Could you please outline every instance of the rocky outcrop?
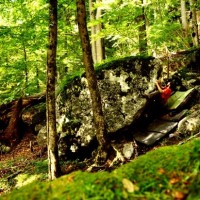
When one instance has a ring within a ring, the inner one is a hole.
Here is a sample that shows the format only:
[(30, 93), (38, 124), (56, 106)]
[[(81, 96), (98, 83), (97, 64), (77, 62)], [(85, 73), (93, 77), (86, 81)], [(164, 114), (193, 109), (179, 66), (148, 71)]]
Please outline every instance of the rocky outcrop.
[[(136, 148), (133, 135), (134, 129), (138, 121), (144, 113), (145, 109), (149, 105), (144, 95), (149, 93), (155, 89), (155, 80), (161, 77), (166, 78), (166, 67), (169, 63), (170, 76), (176, 83), (176, 90), (184, 90), (194, 88), (199, 91), (200, 80), (199, 65), (200, 56), (199, 51), (187, 52), (171, 56), (168, 63), (163, 59), (155, 59), (151, 57), (144, 58), (140, 57), (129, 57), (113, 61), (100, 66), (101, 68), (97, 71), (98, 83), (101, 93), (103, 109), (108, 130), (108, 136), (111, 140), (117, 153), (124, 156), (118, 156), (121, 160), (130, 158), (137, 154), (134, 148)], [(95, 135), (96, 135), (93, 121), (90, 96), (84, 73), (81, 77), (74, 78), (57, 97), (57, 131), (60, 136), (59, 143), (59, 149), (60, 155), (69, 159), (73, 159), (90, 157), (92, 152), (96, 149), (98, 144)], [(22, 121), (29, 126), (34, 128), (37, 134), (37, 142), (42, 148), (46, 147), (45, 109), (45, 108), (45, 104), (40, 104), (22, 111)], [(178, 126), (177, 133), (184, 133), (193, 134), (199, 131), (199, 117), (198, 109), (194, 110), (188, 112), (189, 114), (179, 122)], [(123, 141), (123, 145), (116, 142), (116, 138), (120, 135), (125, 135), (129, 137), (129, 141)], [(199, 106), (199, 100), (195, 103)], [(4, 129), (0, 129), (0, 134), (3, 130)], [(144, 120), (147, 118), (143, 116)]]
[[(166, 77), (166, 75), (161, 60), (152, 58), (129, 57), (124, 59), (115, 61), (102, 66), (102, 70), (97, 73), (99, 87), (101, 94), (104, 113), (107, 124), (109, 137), (115, 138), (117, 134), (127, 132), (131, 134), (134, 127), (141, 116), (147, 104), (147, 100), (143, 96), (143, 94), (147, 94), (155, 89), (155, 80), (161, 77)], [(82, 155), (88, 145), (91, 153), (97, 146), (97, 142), (95, 139), (95, 131), (92, 114), (90, 96), (85, 75), (75, 78), (69, 86), (60, 94), (57, 100), (58, 112), (58, 131), (60, 134), (60, 155)], [(173, 67), (174, 62), (180, 70), (175, 73), (172, 70), (170, 75), (175, 82), (176, 90), (184, 90), (194, 88), (198, 91), (199, 67), (196, 62), (199, 58), (198, 50), (196, 53), (187, 51), (185, 55), (183, 53), (177, 54), (183, 58), (181, 62), (171, 61), (170, 69), (171, 71)], [(191, 77), (192, 74), (192, 81), (186, 77)], [(186, 66), (183, 68), (180, 66)]]
[[(146, 99), (143, 94), (147, 94), (155, 89), (155, 80), (161, 77), (166, 79), (167, 75), (167, 67), (169, 67), (170, 75), (175, 82), (176, 90), (187, 90), (193, 88), (200, 92), (200, 50), (194, 51), (181, 52), (172, 56), (168, 59), (164, 58), (159, 59), (155, 59), (151, 57), (144, 58), (140, 57), (129, 57), (113, 61), (100, 66), (101, 67), (97, 72), (98, 82), (101, 94), (103, 109), (108, 130), (108, 135), (111, 140), (120, 160), (129, 159), (137, 154), (135, 149), (137, 145), (134, 141), (133, 130), (148, 104)], [(59, 145), (60, 156), (75, 159), (79, 158), (83, 159), (90, 156), (92, 152), (96, 149), (98, 144), (95, 135), (96, 135), (93, 121), (90, 96), (84, 73), (81, 77), (74, 78), (57, 97), (57, 131), (60, 136)], [(45, 104), (37, 105), (41, 102), (45, 101), (45, 94), (33, 96), (31, 99), (34, 101), (32, 105), (36, 105), (23, 110), (22, 115), (22, 119), (25, 124), (34, 128), (37, 135), (37, 142), (42, 148), (46, 147), (45, 109)], [(191, 135), (199, 132), (199, 126), (200, 122), (199, 115), (199, 92), (195, 98), (197, 102), (193, 102), (192, 108), (188, 107), (188, 115), (178, 123), (178, 128), (175, 133), (185, 134)], [(1, 114), (5, 114), (0, 119), (0, 135), (3, 133), (9, 120), (3, 120), (7, 114), (1, 111)], [(129, 141), (126, 141), (113, 143), (119, 135), (129, 135)], [(24, 106), (30, 105), (26, 101), (22, 101)], [(3, 152), (5, 148), (0, 148), (0, 152)], [(6, 108), (1, 106), (1, 110)], [(7, 108), (6, 111), (11, 112)], [(147, 117), (143, 116), (144, 120)]]
[[(109, 63), (102, 67), (103, 69), (97, 73), (99, 89), (100, 89), (104, 114), (108, 130), (108, 134), (112, 136), (118, 132), (124, 130), (133, 125), (141, 115), (147, 101), (143, 96), (144, 93), (148, 93), (155, 89), (155, 80), (160, 77), (162, 70), (160, 60), (151, 58), (130, 57), (125, 59), (120, 60)], [(60, 154), (63, 155), (70, 150), (72, 152), (76, 152), (94, 141), (95, 135), (95, 128), (93, 123), (93, 119), (91, 107), (91, 103), (89, 91), (87, 85), (87, 81), (84, 75), (80, 77), (75, 78), (67, 88), (58, 97), (57, 102), (58, 114), (57, 112), (58, 126), (58, 131), (60, 134)], [(92, 147), (96, 149), (96, 145)]]

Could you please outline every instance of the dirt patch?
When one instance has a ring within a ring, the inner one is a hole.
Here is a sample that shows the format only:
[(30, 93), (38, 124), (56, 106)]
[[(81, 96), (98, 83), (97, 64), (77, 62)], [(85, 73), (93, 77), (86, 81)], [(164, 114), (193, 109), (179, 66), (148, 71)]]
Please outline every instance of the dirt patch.
[(0, 155), (0, 162), (14, 161), (15, 160), (21, 157), (22, 158), (29, 160), (35, 159), (39, 157), (46, 157), (47, 159), (47, 156), (45, 152), (41, 153), (42, 151), (41, 147), (39, 146), (38, 145), (36, 141), (36, 135), (30, 130), (28, 130), (25, 134), (23, 138), (22, 139), (19, 144), (18, 144), (8, 153)]

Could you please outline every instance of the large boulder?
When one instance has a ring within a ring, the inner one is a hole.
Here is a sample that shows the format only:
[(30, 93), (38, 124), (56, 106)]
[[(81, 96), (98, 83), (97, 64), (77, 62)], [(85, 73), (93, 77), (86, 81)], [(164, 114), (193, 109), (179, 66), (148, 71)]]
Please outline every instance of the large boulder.
[[(148, 93), (155, 89), (155, 80), (159, 78), (162, 72), (162, 68), (159, 59), (155, 59), (151, 57), (146, 58), (136, 57), (129, 57), (127, 58), (108, 63), (102, 66), (102, 69), (97, 72), (98, 84), (100, 90), (102, 101), (102, 103), (106, 124), (107, 122), (108, 134), (112, 136), (118, 132), (124, 130), (133, 125), (134, 122), (140, 117), (147, 102), (143, 95), (144, 93)], [(80, 77), (75, 78), (57, 98), (57, 107), (58, 131), (60, 135), (60, 155), (69, 155), (69, 151), (74, 152), (75, 153), (85, 147), (92, 143), (91, 150), (96, 148), (96, 143), (93, 142), (96, 134), (92, 113), (90, 95), (86, 78), (84, 74)]]
[[(155, 59), (151, 57), (146, 58), (136, 57), (129, 57), (101, 65), (101, 68), (97, 72), (98, 83), (101, 94), (103, 109), (108, 130), (108, 135), (111, 140), (115, 139), (117, 145), (120, 142), (116, 140), (120, 134), (120, 140), (128, 136), (130, 140), (122, 143), (125, 144), (116, 149), (116, 151), (120, 151), (121, 155), (124, 155), (123, 149), (126, 149), (126, 144), (134, 141), (134, 136), (135, 128), (141, 121), (141, 115), (145, 120), (145, 129), (148, 125), (145, 113), (145, 108), (151, 107), (145, 98), (143, 94), (147, 94), (156, 89), (154, 84), (155, 80), (161, 77), (164, 79), (168, 76), (165, 72), (165, 60)], [(69, 159), (83, 159), (91, 156), (91, 152), (97, 149), (98, 143), (96, 139), (96, 132), (93, 120), (90, 95), (85, 74), (80, 77), (74, 78), (57, 97), (57, 131), (60, 136), (59, 141), (59, 155)], [(197, 91), (199, 91), (199, 65), (198, 67), (199, 53), (189, 52), (178, 54), (176, 56), (172, 57), (169, 63), (170, 76), (174, 83), (174, 90), (185, 91), (193, 88)], [(37, 133), (39, 130), (38, 139), (41, 146), (46, 146), (46, 129), (42, 124), (35, 127)], [(175, 63), (177, 65), (174, 73), (173, 67)], [(177, 60), (181, 60), (180, 64)]]

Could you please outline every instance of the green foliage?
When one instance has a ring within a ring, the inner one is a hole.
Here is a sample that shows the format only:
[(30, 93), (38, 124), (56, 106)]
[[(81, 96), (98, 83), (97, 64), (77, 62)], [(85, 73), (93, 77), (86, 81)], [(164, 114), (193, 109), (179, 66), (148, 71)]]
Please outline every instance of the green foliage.
[[(1, 55), (0, 62), (0, 104), (5, 103), (22, 95), (28, 95), (45, 90), (46, 78), (46, 59), (48, 39), (48, 4), (45, 0), (9, 1), (6, 0), (1, 3), (0, 10), (0, 51)], [(89, 32), (91, 26), (101, 23), (103, 23), (103, 30), (97, 34), (91, 35), (93, 42), (99, 38), (104, 38), (106, 51), (106, 60), (111, 60), (127, 56), (136, 55), (139, 53), (139, 27), (145, 22), (138, 20), (142, 13), (143, 7), (146, 20), (148, 51), (149, 55), (162, 55), (166, 53), (166, 50), (171, 52), (187, 48), (190, 41), (185, 35), (182, 29), (180, 21), (180, 2), (172, 0), (162, 1), (155, 0), (147, 1), (143, 4), (139, 1), (124, 0), (124, 1), (115, 0), (111, 1), (106, 1), (95, 3), (94, 8), (99, 8), (103, 9), (103, 14), (101, 19), (90, 21), (88, 12)], [(76, 20), (76, 6), (75, 1), (66, 1), (62, 0), (58, 2), (58, 27), (57, 60), (58, 88), (64, 88), (63, 84), (68, 82), (76, 71), (82, 70), (82, 55), (80, 42)]]
[(33, 164), (35, 168), (34, 172), (39, 174), (42, 173), (46, 173), (48, 169), (48, 161), (46, 160), (43, 160), (35, 162), (31, 163)]
[(163, 147), (150, 152), (145, 155), (141, 156), (129, 163), (124, 165), (110, 173), (101, 171), (96, 173), (83, 172), (79, 171), (63, 176), (52, 182), (42, 183), (33, 183), (11, 193), (5, 196), (0, 197), (0, 199), (12, 200), (19, 199), (68, 199), (80, 200), (81, 199), (104, 200), (139, 199), (153, 199), (151, 200), (160, 199), (171, 199), (186, 198), (188, 195), (188, 199), (199, 199), (200, 195), (199, 191), (200, 175), (199, 170), (200, 164), (199, 160), (200, 152), (200, 144), (199, 139), (195, 139), (181, 146), (173, 146)]
[[(1, 4), (0, 23), (0, 51), (1, 55), (0, 62), (1, 62), (0, 69), (0, 104), (5, 103), (19, 97), (19, 96), (30, 95), (45, 90), (46, 78), (46, 62), (48, 31), (49, 22), (48, 17), (48, 4), (45, 0), (29, 1), (5, 1)], [(74, 70), (79, 70), (82, 64), (81, 61), (82, 57), (80, 53), (81, 51), (78, 32), (75, 26), (75, 2), (72, 1), (67, 3), (63, 1), (59, 1), (58, 26), (59, 24), (58, 37), (57, 66), (58, 77), (59, 81), (58, 82), (66, 76), (66, 70), (71, 73)]]
[[(6, 1), (2, 6), (2, 11), (0, 15), (2, 26), (3, 28), (0, 29), (0, 33), (2, 36), (0, 40), (1, 63), (0, 69), (1, 73), (0, 86), (0, 97), (1, 103), (4, 103), (20, 96), (27, 95), (34, 92), (38, 92), (44, 88), (44, 84), (43, 83), (39, 90), (36, 80), (40, 77), (36, 72), (39, 67), (41, 74), (45, 74), (45, 65), (43, 65), (46, 54), (46, 47), (47, 31), (45, 31), (43, 27), (46, 27), (48, 23), (48, 19), (46, 13), (46, 4), (44, 4), (44, 1), (38, 0), (37, 2), (33, 2), (29, 1), (25, 2), (17, 1)], [(45, 79), (43, 77), (42, 82), (44, 83)], [(40, 23), (40, 26), (37, 24)]]
[(34, 181), (39, 181), (47, 180), (48, 173), (48, 167), (47, 160), (36, 160), (38, 159), (31, 161), (31, 162), (23, 157), (19, 157), (16, 159), (5, 161), (7, 162), (3, 161), (0, 163), (0, 187), (4, 192), (8, 192), (14, 188), (19, 188), (23, 186), (33, 182)]
[(79, 77), (80, 78), (84, 71), (83, 67), (82, 69), (81, 67), (80, 69), (75, 71), (75, 69), (73, 72), (68, 74), (62, 78), (58, 84), (58, 86), (56, 92), (57, 95), (63, 92), (64, 90), (65, 92), (65, 87), (66, 89), (68, 85), (71, 84), (72, 80), (73, 80), (77, 77)]

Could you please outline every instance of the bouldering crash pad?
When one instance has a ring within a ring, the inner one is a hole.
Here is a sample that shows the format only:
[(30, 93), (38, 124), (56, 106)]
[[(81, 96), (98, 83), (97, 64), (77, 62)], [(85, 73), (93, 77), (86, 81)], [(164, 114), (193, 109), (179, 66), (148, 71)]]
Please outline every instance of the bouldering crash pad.
[(173, 94), (168, 100), (166, 104), (166, 108), (169, 110), (173, 110), (178, 109), (186, 104), (193, 95), (195, 91), (195, 89), (193, 88), (191, 89), (190, 89), (186, 91), (178, 91)]
[(136, 141), (143, 143), (147, 145), (150, 145), (154, 143), (158, 140), (165, 136), (166, 134), (170, 132), (177, 126), (178, 122), (168, 121), (163, 120), (159, 119), (157, 119), (150, 123), (145, 129), (134, 133), (133, 136), (134, 137)]
[(147, 126), (146, 131), (150, 132), (154, 131), (152, 132), (160, 132), (164, 134), (165, 134), (171, 131), (177, 124), (177, 122), (173, 122), (157, 119), (155, 120)]
[[(188, 111), (187, 109), (181, 110), (188, 102), (196, 91), (193, 87), (192, 89), (185, 91), (178, 91), (173, 94), (169, 99), (166, 105), (166, 109), (167, 108), (169, 112), (165, 115), (161, 117), (158, 119), (156, 119), (145, 127), (140, 128), (140, 130), (134, 133), (133, 136), (135, 140), (139, 142), (147, 145), (151, 145), (162, 138), (163, 137), (168, 134), (175, 129), (178, 124), (179, 121), (186, 115)], [(175, 113), (177, 114), (172, 114)]]
[(173, 114), (173, 112), (171, 113), (169, 113), (161, 117), (160, 119), (168, 121), (178, 122), (179, 121), (183, 118), (185, 117), (188, 112), (188, 109), (185, 109), (179, 112), (180, 113)]
[(151, 145), (153, 144), (160, 139), (166, 135), (167, 134), (165, 134), (158, 132), (138, 132), (134, 134), (134, 137), (136, 141), (142, 143), (146, 145)]

